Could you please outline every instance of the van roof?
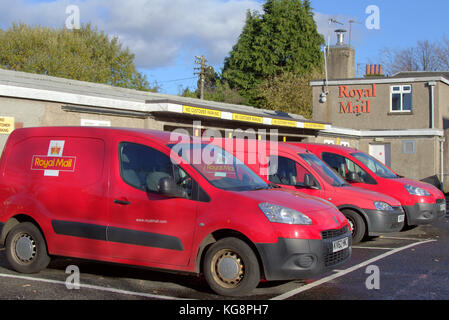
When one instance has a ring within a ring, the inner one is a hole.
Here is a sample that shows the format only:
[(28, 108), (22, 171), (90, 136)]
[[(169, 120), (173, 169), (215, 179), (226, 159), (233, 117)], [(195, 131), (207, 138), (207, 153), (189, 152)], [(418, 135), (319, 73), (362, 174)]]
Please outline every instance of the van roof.
[(146, 138), (150, 138), (154, 141), (155, 140), (160, 143), (165, 145), (172, 142), (175, 142), (171, 132), (160, 131), (147, 129), (128, 128), (112, 127), (87, 127), (65, 126), (61, 126), (57, 127), (34, 127), (17, 129), (13, 132), (16, 137), (20, 138), (20, 136), (37, 136), (41, 135), (62, 136), (66, 135), (69, 136), (75, 136), (80, 134), (94, 136), (101, 136), (107, 134), (115, 135), (116, 134), (130, 134), (139, 137)]
[(338, 150), (350, 153), (356, 152), (360, 151), (354, 148), (345, 146), (330, 144), (310, 143), (294, 143), (292, 144), (297, 145), (306, 149), (308, 149), (309, 146), (314, 147), (319, 147), (325, 149), (329, 149)]
[[(284, 150), (283, 151), (295, 153), (295, 154), (300, 153), (305, 153), (307, 152), (306, 148), (288, 143), (282, 142), (277, 142), (278, 146), (278, 148), (282, 148)], [(255, 139), (232, 138), (234, 142), (234, 144), (238, 143), (242, 143), (242, 144), (246, 149), (248, 143), (253, 142), (257, 143), (259, 142), (266, 143), (266, 146), (270, 148), (270, 149), (274, 149), (275, 144), (268, 140), (263, 141)], [(213, 140), (215, 144), (224, 144), (226, 140), (230, 140), (231, 138), (212, 138), (215, 140)], [(206, 138), (202, 140), (205, 141), (209, 141), (211, 140)]]

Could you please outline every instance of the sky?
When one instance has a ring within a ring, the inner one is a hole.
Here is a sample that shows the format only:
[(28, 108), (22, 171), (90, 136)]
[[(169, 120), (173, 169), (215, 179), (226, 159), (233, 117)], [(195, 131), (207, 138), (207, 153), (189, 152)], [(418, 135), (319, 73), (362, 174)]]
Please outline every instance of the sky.
[[(195, 56), (205, 56), (209, 64), (217, 71), (221, 70), (225, 58), (237, 41), (243, 27), (247, 11), (254, 10), (261, 11), (264, 0), (66, 0), (0, 0), (0, 28), (8, 29), (14, 22), (58, 28), (66, 27), (75, 28), (78, 20), (80, 24), (90, 23), (111, 36), (117, 36), (123, 45), (129, 48), (135, 55), (135, 62), (139, 71), (147, 76), (151, 84), (156, 81), (164, 94), (179, 94), (183, 88), (189, 87), (195, 90), (197, 78), (194, 74)], [(426, 1), (408, 0), (311, 0), (319, 31), (332, 46), (336, 41), (334, 30), (340, 28), (351, 30), (351, 45), (356, 49), (356, 67), (359, 77), (363, 75), (366, 63), (378, 64), (381, 57), (380, 52), (383, 48), (398, 49), (414, 46), (420, 40), (439, 41), (446, 35), (449, 7), (449, 0), (430, 0)], [(334, 19), (340, 23), (329, 23), (329, 19)], [(349, 31), (345, 40), (349, 43)]]

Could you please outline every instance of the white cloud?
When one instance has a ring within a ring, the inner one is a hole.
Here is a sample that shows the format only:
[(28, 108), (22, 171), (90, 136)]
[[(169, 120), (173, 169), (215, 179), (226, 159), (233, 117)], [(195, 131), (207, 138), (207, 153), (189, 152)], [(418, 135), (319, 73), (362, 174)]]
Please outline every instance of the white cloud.
[(29, 24), (56, 27), (64, 27), (67, 16), (65, 10), (67, 6), (73, 4), (79, 6), (81, 23), (90, 23), (112, 36), (118, 36), (121, 42), (132, 52), (136, 54), (136, 66), (148, 69), (173, 65), (178, 57), (184, 54), (197, 55), (205, 55), (211, 65), (220, 64), (236, 42), (244, 24), (247, 10), (260, 10), (261, 4), (256, 0), (136, 0), (129, 1), (117, 0), (60, 0), (48, 2), (33, 2), (29, 0), (0, 1), (0, 20), (3, 28), (10, 26), (12, 22), (22, 22)]

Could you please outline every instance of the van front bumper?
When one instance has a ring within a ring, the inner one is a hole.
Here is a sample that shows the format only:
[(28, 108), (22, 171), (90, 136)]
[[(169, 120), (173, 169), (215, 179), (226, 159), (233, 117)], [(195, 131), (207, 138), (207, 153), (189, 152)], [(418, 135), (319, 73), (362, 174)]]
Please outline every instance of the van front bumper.
[(368, 234), (371, 236), (377, 236), (384, 233), (398, 232), (403, 228), (405, 219), (405, 213), (401, 207), (395, 207), (395, 210), (386, 211), (380, 210), (372, 210), (364, 209), (365, 215), (368, 221)]
[(417, 225), (428, 224), (433, 222), (445, 216), (446, 214), (446, 204), (445, 199), (437, 199), (435, 203), (417, 203), (412, 206), (404, 206), (404, 209), (407, 215), (407, 219), (408, 225)]
[[(260, 254), (264, 269), (265, 279), (270, 281), (277, 280), (284, 280), (307, 279), (333, 269), (333, 268), (346, 262), (350, 259), (352, 251), (352, 237), (348, 227), (343, 230), (328, 230), (338, 235), (330, 237), (323, 237), (317, 240), (297, 239), (279, 238), (277, 243), (272, 244), (260, 243), (255, 243)], [(334, 252), (333, 246), (334, 242), (347, 238), (348, 244), (348, 248)]]

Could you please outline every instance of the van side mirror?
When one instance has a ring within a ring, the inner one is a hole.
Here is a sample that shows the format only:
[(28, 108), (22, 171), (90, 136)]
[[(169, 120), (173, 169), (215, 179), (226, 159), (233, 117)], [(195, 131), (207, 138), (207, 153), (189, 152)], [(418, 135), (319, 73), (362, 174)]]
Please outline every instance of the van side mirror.
[(346, 180), (349, 182), (353, 183), (357, 182), (361, 182), (362, 181), (358, 173), (354, 172), (349, 172), (346, 176)]
[(159, 180), (158, 185), (158, 190), (160, 194), (167, 196), (176, 197), (180, 197), (181, 195), (180, 191), (173, 178), (169, 177), (164, 177)]

